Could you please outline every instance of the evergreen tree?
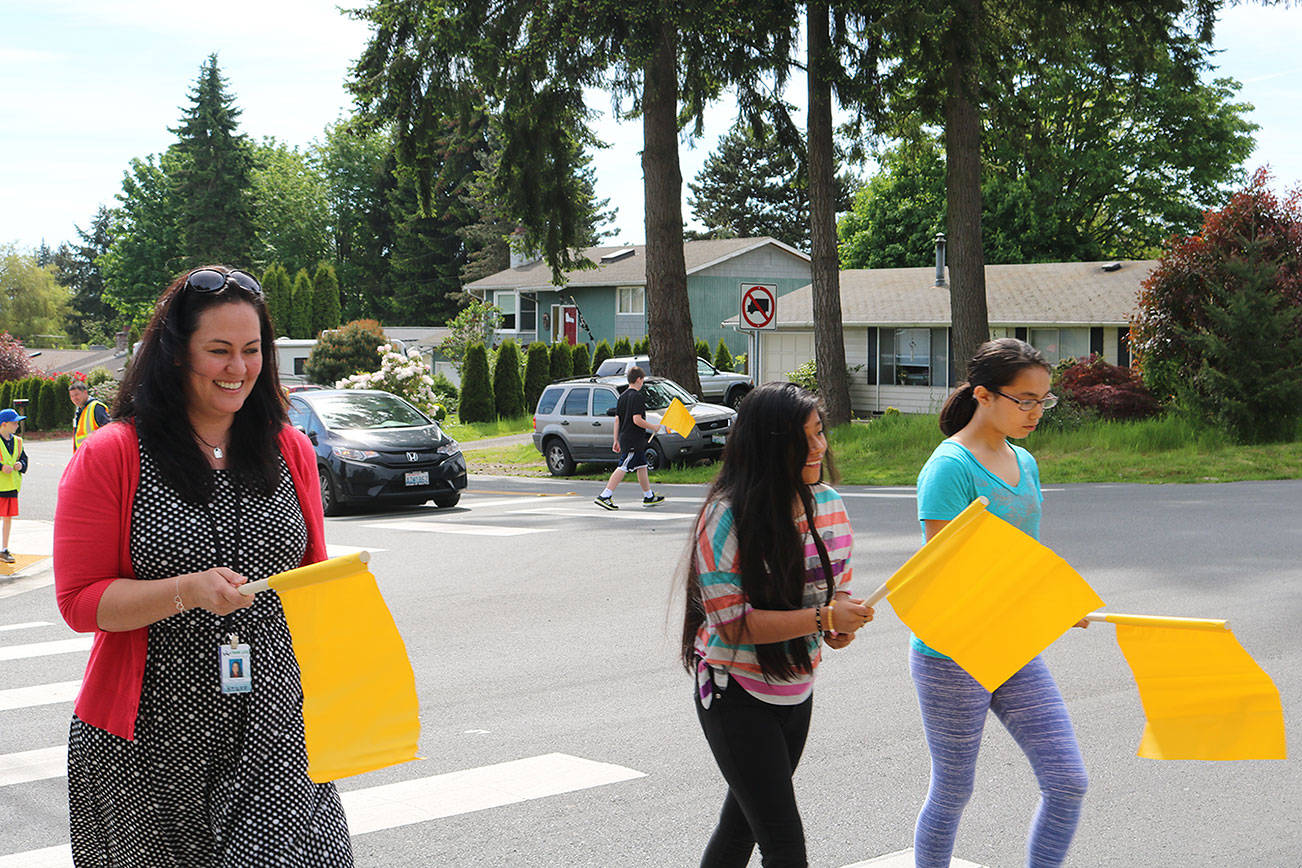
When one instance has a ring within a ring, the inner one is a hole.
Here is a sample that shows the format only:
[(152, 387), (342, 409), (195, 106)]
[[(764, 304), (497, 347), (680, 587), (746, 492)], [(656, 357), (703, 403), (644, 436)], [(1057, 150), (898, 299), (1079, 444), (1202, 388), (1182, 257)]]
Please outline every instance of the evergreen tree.
[(633, 355), (634, 350), (632, 345), (627, 337), (620, 337), (615, 342), (612, 353), (616, 357), (623, 357)]
[(246, 138), (237, 129), (241, 110), (236, 107), (234, 96), (228, 93), (214, 53), (204, 62), (190, 96), (190, 103), (174, 133), (179, 137), (175, 148), (183, 159), (170, 178), (180, 216), (181, 250), (187, 267), (217, 263), (246, 268), (253, 260), (254, 230), (251, 174), (253, 167), (252, 150)]
[(493, 390), (489, 375), (487, 351), (482, 342), (469, 347), (466, 353), (458, 412), (460, 421), (464, 423), (493, 421), (496, 417), (495, 404)]
[(711, 352), (707, 341), (698, 337), (695, 342), (695, 350), (697, 358), (703, 358), (708, 360), (711, 356)]
[(632, 352), (637, 355), (649, 355), (650, 347), (650, 340), (649, 336), (644, 336), (632, 345)]
[(312, 311), (314, 299), (314, 290), (311, 277), (306, 269), (300, 269), (295, 276), (292, 287), (288, 334), (295, 339), (309, 339), (317, 336), (312, 332)]
[(497, 417), (504, 419), (515, 419), (525, 414), (526, 406), (521, 375), (521, 362), (518, 345), (513, 339), (506, 339), (499, 348), (493, 375), (493, 394)]
[(572, 376), (572, 352), (568, 344), (563, 341), (552, 345), (550, 351), (550, 376), (552, 381), (567, 379)]
[(592, 369), (588, 347), (585, 343), (578, 343), (572, 347), (572, 376), (579, 377), (586, 377), (591, 375)]
[(28, 428), (38, 428), (41, 410), (43, 378), (33, 376), (26, 379), (23, 386), (24, 392), (22, 396), (28, 400), (26, 409), (23, 414), (28, 417), (26, 424)]
[(287, 270), (279, 263), (274, 263), (265, 272), (261, 281), (267, 310), (272, 322), (274, 332), (278, 336), (289, 336), (293, 298), (292, 294), (293, 286)]
[(181, 237), (181, 216), (173, 179), (184, 159), (174, 145), (161, 155), (131, 160), (129, 169), (124, 174), (122, 191), (116, 195), (121, 205), (112, 211), (109, 248), (98, 260), (103, 270), (105, 286), (102, 297), (118, 312), (120, 320), (137, 329), (142, 329), (152, 314), (156, 300), (177, 274), (185, 269)]
[(334, 267), (326, 262), (320, 262), (317, 267), (313, 279), (313, 297), (311, 334), (315, 336), (327, 329), (334, 329), (340, 327), (341, 309), (339, 285)]
[(0, 409), (12, 408), (13, 384), (9, 379), (0, 384)]
[(734, 359), (729, 349), (721, 337), (718, 343), (713, 362), (716, 369), (725, 372), (732, 372), (735, 370)]
[(550, 360), (547, 345), (540, 341), (535, 341), (528, 346), (524, 387), (525, 410), (530, 411), (537, 407), (538, 401), (544, 389), (551, 379), (550, 374)]
[(60, 245), (54, 259), (58, 281), (70, 289), (72, 314), (68, 321), (68, 333), (74, 342), (100, 342), (111, 346), (117, 313), (103, 298), (105, 285), (103, 272), (99, 257), (109, 249), (111, 238), (112, 211), (102, 204), (93, 216), (88, 228), (74, 227), (81, 243)]
[(68, 427), (68, 415), (64, 410), (65, 406), (71, 408), (71, 404), (67, 400), (67, 386), (65, 380), (71, 379), (64, 377), (44, 381), (42, 388), (40, 415), (39, 423), (42, 430), (51, 431), (61, 428)]
[(599, 369), (602, 363), (613, 355), (609, 342), (603, 338), (597, 344), (593, 354), (592, 368), (594, 372)]

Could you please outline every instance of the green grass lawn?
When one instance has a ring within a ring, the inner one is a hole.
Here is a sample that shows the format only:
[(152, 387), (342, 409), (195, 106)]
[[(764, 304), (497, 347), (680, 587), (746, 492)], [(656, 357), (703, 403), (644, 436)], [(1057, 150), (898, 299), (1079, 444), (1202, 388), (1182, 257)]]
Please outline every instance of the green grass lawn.
[(532, 416), (524, 416), (512, 419), (501, 419), (491, 422), (462, 423), (455, 414), (451, 414), (439, 425), (443, 430), (455, 439), (461, 442), (532, 432)]
[[(1302, 478), (1302, 438), (1290, 443), (1248, 446), (1236, 445), (1219, 431), (1195, 425), (1175, 415), (1129, 423), (1092, 422), (1070, 431), (1038, 431), (1022, 442), (1037, 458), (1043, 483), (1106, 482), (1183, 483)], [(900, 415), (853, 423), (830, 432), (831, 449), (843, 484), (913, 485), (922, 465), (941, 438), (934, 415)], [(471, 472), (537, 476), (548, 475), (541, 457), (531, 443), (502, 449), (473, 451), (467, 455)], [(716, 462), (686, 468), (676, 467), (653, 472), (653, 479), (663, 483), (701, 483), (710, 481), (718, 470)], [(603, 479), (610, 474), (611, 466), (580, 464), (576, 479)], [(497, 436), (531, 430), (527, 418), (523, 429), (495, 431), (480, 436)]]

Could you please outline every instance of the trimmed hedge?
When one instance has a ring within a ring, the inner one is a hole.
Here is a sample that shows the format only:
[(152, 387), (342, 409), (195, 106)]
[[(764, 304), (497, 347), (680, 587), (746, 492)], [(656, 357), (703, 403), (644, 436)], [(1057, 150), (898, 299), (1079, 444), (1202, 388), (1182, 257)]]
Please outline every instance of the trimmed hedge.
[(495, 420), (496, 414), (492, 384), (490, 380), (487, 351), (483, 343), (477, 343), (467, 349), (463, 373), (458, 415), (461, 422), (487, 422)]
[(511, 419), (519, 417), (525, 414), (525, 401), (520, 371), (521, 363), (518, 346), (513, 339), (506, 339), (499, 348), (493, 375), (493, 394), (497, 418)]

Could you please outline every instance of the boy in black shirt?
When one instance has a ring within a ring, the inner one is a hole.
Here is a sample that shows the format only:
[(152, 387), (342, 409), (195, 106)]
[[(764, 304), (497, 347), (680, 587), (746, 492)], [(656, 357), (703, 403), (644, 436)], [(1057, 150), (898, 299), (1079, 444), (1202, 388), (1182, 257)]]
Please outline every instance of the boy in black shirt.
[(645, 381), (645, 373), (640, 367), (634, 366), (627, 371), (629, 386), (619, 398), (616, 406), (617, 422), (612, 450), (621, 454), (620, 463), (610, 477), (606, 487), (594, 502), (605, 509), (614, 510), (620, 508), (611, 500), (614, 490), (629, 471), (636, 471), (638, 482), (643, 490), (643, 506), (655, 506), (664, 502), (665, 498), (653, 492), (649, 482), (646, 449), (650, 436), (659, 426), (646, 420), (645, 398), (641, 391)]

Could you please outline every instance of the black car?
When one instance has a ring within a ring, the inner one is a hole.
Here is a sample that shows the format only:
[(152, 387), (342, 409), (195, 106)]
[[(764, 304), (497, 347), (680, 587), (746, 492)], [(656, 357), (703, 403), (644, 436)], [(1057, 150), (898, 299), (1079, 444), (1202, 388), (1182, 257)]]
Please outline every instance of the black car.
[(310, 390), (288, 395), (290, 423), (306, 434), (315, 446), (324, 512), (334, 516), (347, 504), (384, 502), (414, 506), (432, 499), (442, 509), (458, 504), (461, 490), (467, 487), (467, 469), (459, 444), (440, 429), (439, 425), (407, 401), (388, 392), (364, 390)]

